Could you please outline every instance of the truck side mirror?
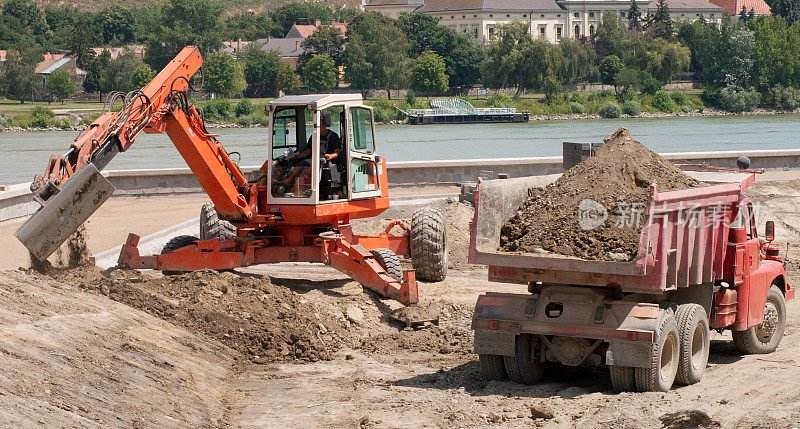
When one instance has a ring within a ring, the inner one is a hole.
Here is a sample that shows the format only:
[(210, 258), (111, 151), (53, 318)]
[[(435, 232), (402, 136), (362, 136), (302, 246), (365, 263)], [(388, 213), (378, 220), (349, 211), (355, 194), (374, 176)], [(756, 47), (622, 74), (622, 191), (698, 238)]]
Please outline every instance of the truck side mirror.
[(765, 240), (768, 242), (772, 242), (774, 239), (774, 229), (775, 231), (774, 221), (767, 221), (765, 227)]

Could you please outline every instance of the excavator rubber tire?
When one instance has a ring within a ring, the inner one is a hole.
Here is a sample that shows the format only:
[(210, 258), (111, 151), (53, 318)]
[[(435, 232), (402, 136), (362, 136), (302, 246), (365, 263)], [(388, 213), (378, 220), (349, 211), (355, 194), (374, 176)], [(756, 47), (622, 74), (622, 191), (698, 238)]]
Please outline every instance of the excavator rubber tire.
[(651, 349), (651, 368), (635, 368), (636, 387), (640, 392), (657, 391), (665, 392), (670, 390), (674, 382), (678, 367), (679, 353), (679, 338), (677, 324), (672, 312), (667, 310), (661, 310), (662, 314), (655, 341)]
[(732, 331), (733, 342), (739, 351), (745, 354), (764, 354), (773, 352), (777, 347), (781, 340), (784, 333), (787, 321), (786, 314), (786, 305), (785, 298), (779, 287), (774, 284), (770, 287), (767, 296), (767, 300), (765, 304), (765, 313), (768, 311), (775, 311), (777, 319), (773, 332), (766, 342), (759, 338), (759, 331), (763, 329), (762, 324), (751, 327), (743, 331)]
[(200, 216), (200, 239), (204, 240), (216, 238), (223, 240), (234, 237), (237, 235), (236, 227), (229, 222), (220, 218), (212, 203), (206, 203), (201, 207)]
[[(188, 235), (180, 235), (170, 239), (164, 246), (161, 252), (162, 254), (170, 252), (189, 245), (199, 240), (197, 237)], [(162, 271), (162, 274), (167, 275), (174, 275), (181, 274), (184, 272), (178, 271)]]
[(509, 379), (505, 368), (503, 356), (501, 355), (483, 354), (479, 354), (479, 361), (483, 378), (487, 381), (501, 381)]
[(609, 366), (611, 380), (614, 391), (619, 393), (636, 391), (635, 370), (633, 367), (611, 365), (613, 366)]
[(680, 341), (678, 370), (675, 381), (680, 384), (687, 385), (699, 382), (704, 374), (707, 365), (710, 347), (709, 324), (705, 309), (699, 304), (682, 304), (677, 307), (676, 316)]
[(412, 216), (410, 238), (410, 254), (413, 267), (415, 269), (417, 278), (422, 280), (436, 282), (444, 280), (446, 276), (448, 267), (448, 256), (446, 226), (444, 215), (440, 210), (434, 208), (426, 207), (415, 212)]
[(544, 374), (544, 368), (545, 364), (542, 362), (538, 353), (534, 353), (534, 348), (536, 344), (531, 342), (531, 336), (526, 334), (521, 334), (516, 337), (514, 356), (503, 356), (503, 359), (507, 374), (510, 380), (516, 383), (530, 385), (536, 384), (540, 382)]
[(398, 282), (402, 282), (402, 267), (399, 258), (392, 250), (384, 248), (378, 248), (370, 251), (377, 262), (386, 270), (388, 274)]

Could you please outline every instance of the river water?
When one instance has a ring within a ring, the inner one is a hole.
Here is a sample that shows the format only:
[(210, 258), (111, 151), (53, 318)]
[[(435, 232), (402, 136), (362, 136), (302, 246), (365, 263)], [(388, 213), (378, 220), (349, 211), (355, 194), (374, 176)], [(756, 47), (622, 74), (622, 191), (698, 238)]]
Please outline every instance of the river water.
[[(619, 127), (628, 126), (634, 138), (658, 153), (693, 151), (733, 150), (746, 154), (748, 150), (787, 149), (800, 149), (800, 115), (768, 115), (761, 116), (699, 117), (644, 119), (549, 121), (534, 121), (524, 124), (429, 125), (422, 126), (396, 125), (377, 126), (376, 137), (379, 152), (390, 161), (558, 156), (563, 141), (583, 142), (600, 141)], [(27, 182), (44, 170), (51, 153), (63, 153), (79, 133), (67, 131), (0, 133), (0, 147), (4, 158), (0, 166), (0, 184)], [(142, 134), (128, 152), (117, 155), (107, 169), (136, 169), (185, 167), (185, 163), (166, 136)], [(242, 154), (242, 165), (261, 165), (266, 158), (266, 128), (237, 128), (217, 130), (228, 151), (236, 151)]]

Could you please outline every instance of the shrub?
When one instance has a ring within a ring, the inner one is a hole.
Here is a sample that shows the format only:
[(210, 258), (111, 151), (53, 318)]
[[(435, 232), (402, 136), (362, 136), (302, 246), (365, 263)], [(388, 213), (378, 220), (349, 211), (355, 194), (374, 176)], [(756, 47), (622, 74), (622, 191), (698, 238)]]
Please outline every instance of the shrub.
[(235, 112), (237, 117), (250, 115), (253, 113), (254, 107), (251, 102), (247, 99), (243, 99), (236, 105)]
[(582, 104), (584, 101), (583, 97), (581, 96), (579, 92), (576, 91), (574, 92), (569, 93), (569, 101)]
[(487, 105), (490, 107), (503, 108), (514, 107), (514, 103), (512, 99), (507, 95), (500, 93), (498, 94), (488, 97), (487, 101)]
[(663, 112), (670, 112), (674, 109), (674, 104), (672, 99), (666, 92), (662, 91), (658, 91), (653, 97), (652, 104), (653, 107)]
[(569, 106), (572, 113), (577, 114), (581, 114), (585, 113), (585, 109), (583, 104), (578, 102), (569, 102)]
[(778, 85), (770, 90), (772, 101), (771, 105), (777, 109), (794, 110), (800, 106), (800, 90), (792, 87), (786, 87)]
[(234, 111), (233, 107), (231, 103), (228, 99), (215, 99), (213, 100), (209, 100), (204, 106), (204, 111), (207, 117), (213, 119), (221, 119), (233, 117)]
[(413, 90), (409, 90), (406, 92), (405, 99), (406, 103), (412, 108), (414, 107), (416, 103), (416, 99), (415, 94)]
[(37, 116), (41, 116), (50, 119), (52, 119), (55, 115), (51, 110), (45, 107), (41, 106), (34, 106), (31, 112), (32, 116), (37, 117)]
[(684, 105), (680, 107), (680, 108), (682, 112), (687, 113), (691, 110), (689, 106), (685, 105)]
[(672, 94), (672, 98), (675, 104), (679, 106), (683, 106), (683, 105), (687, 104), (687, 98), (685, 93), (681, 92), (676, 92)]
[(377, 122), (389, 122), (398, 119), (398, 112), (390, 102), (386, 99), (381, 98), (372, 104), (373, 108), (374, 115)]
[(641, 90), (642, 94), (655, 95), (663, 87), (663, 83), (648, 73), (646, 72), (642, 72), (640, 79)]
[(621, 110), (620, 106), (616, 103), (611, 101), (606, 101), (602, 106), (599, 111), (600, 116), (604, 118), (619, 118), (621, 115)]
[(718, 97), (719, 107), (730, 112), (741, 112), (753, 110), (757, 106), (760, 101), (760, 94), (754, 89), (745, 89), (735, 85), (729, 85), (721, 90)]
[(632, 116), (636, 116), (641, 114), (642, 108), (641, 103), (635, 100), (630, 100), (623, 103), (622, 108), (622, 112), (627, 115)]

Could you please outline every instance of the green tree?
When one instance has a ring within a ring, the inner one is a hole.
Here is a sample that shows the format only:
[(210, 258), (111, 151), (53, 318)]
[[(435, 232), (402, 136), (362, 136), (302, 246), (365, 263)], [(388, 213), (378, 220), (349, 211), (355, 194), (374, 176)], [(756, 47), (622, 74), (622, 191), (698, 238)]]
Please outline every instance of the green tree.
[(528, 89), (540, 90), (546, 77), (556, 75), (562, 67), (562, 53), (560, 48), (541, 39), (534, 40), (530, 33), (528, 23), (516, 21), (498, 28), (498, 36), (489, 46), (487, 53), (487, 59), (483, 65), (483, 73), (484, 85), (491, 88), (512, 87), (517, 88), (517, 94)]
[(65, 70), (59, 69), (50, 74), (50, 75), (46, 82), (47, 89), (51, 95), (59, 99), (63, 105), (65, 99), (73, 95), (76, 91), (76, 85), (69, 73)]
[(632, 31), (642, 31), (642, 16), (641, 11), (638, 6), (635, 0), (631, 0), (631, 4), (627, 14), (628, 20), (628, 29)]
[(602, 56), (603, 54), (608, 55), (614, 55), (620, 58), (627, 50), (627, 44), (630, 32), (623, 23), (618, 13), (611, 11), (605, 11), (602, 16), (602, 19), (595, 33), (595, 40), (599, 47), (598, 53)]
[(314, 55), (320, 54), (324, 54), (334, 61), (336, 67), (342, 66), (343, 60), (345, 41), (344, 35), (339, 28), (330, 26), (322, 25), (301, 43), (303, 51), (298, 58), (298, 69), (302, 72), (305, 65)]
[(769, 6), (773, 14), (784, 18), (789, 26), (800, 19), (800, 2), (797, 0), (766, 0), (766, 2)]
[(748, 18), (747, 13), (747, 9), (743, 3), (742, 8), (738, 16), (740, 22), (747, 24)]
[(618, 74), (622, 71), (623, 67), (622, 61), (615, 55), (609, 55), (602, 59), (599, 65), (599, 70), (601, 82), (606, 85), (612, 85), (616, 87), (616, 79)]
[(144, 64), (139, 64), (131, 73), (131, 86), (134, 88), (142, 88), (151, 82), (156, 76), (156, 72), (151, 69), (148, 65)]
[(480, 81), (481, 75), (481, 64), (485, 57), (481, 45), (475, 40), (450, 28), (438, 25), (438, 19), (429, 15), (417, 13), (402, 14), (395, 24), (403, 31), (410, 43), (409, 51), (411, 58), (415, 58), (425, 52), (429, 51), (435, 53), (444, 59), (446, 67), (446, 72), (450, 78), (450, 84), (451, 88), (467, 89)]
[(657, 8), (649, 27), (648, 28), (653, 36), (668, 39), (672, 38), (674, 31), (674, 25), (670, 15), (669, 7), (666, 3), (666, 0), (658, 0), (657, 4)]
[(431, 94), (432, 93), (443, 93), (448, 89), (449, 77), (446, 73), (446, 66), (444, 60), (440, 56), (435, 53), (429, 51), (422, 54), (415, 59), (409, 78), (410, 88), (418, 92)]
[(86, 70), (87, 74), (83, 82), (83, 87), (85, 92), (90, 93), (100, 92), (99, 98), (102, 102), (102, 73), (107, 67), (110, 61), (110, 53), (108, 50), (104, 50), (98, 57), (91, 56), (87, 63)]
[(113, 4), (100, 11), (96, 17), (97, 24), (101, 31), (103, 43), (113, 45), (122, 45), (132, 42), (134, 37), (134, 32), (135, 20), (133, 11), (128, 7), (117, 4)]
[(221, 46), (223, 25), (222, 17), (223, 13), (223, 4), (218, 0), (170, 0), (162, 4), (160, 21), (149, 32), (147, 37), (145, 62), (155, 70), (161, 70), (182, 49), (188, 45), (198, 46), (203, 54), (214, 52)]
[(367, 12), (353, 19), (348, 28), (348, 36), (349, 42), (345, 49), (344, 61), (345, 69), (345, 78), (354, 89), (386, 89), (391, 96), (391, 89), (398, 89), (404, 85), (404, 79), (407, 73), (408, 55), (409, 44), (404, 33), (395, 25), (394, 21), (376, 12)]
[(324, 24), (330, 24), (334, 15), (333, 9), (321, 3), (303, 2), (289, 2), (279, 7), (271, 13), (271, 17), (275, 24), (272, 34), (273, 37), (284, 37), (295, 23), (303, 23), (310, 24), (319, 19)]
[(314, 93), (321, 93), (329, 91), (336, 84), (338, 71), (334, 61), (326, 54), (314, 54), (306, 63), (302, 70), (303, 79), (309, 90)]
[(114, 59), (110, 60), (100, 74), (100, 80), (98, 89), (101, 94), (116, 91), (127, 92), (138, 88), (134, 87), (132, 83), (132, 76), (133, 72), (141, 63), (132, 52), (127, 52)]
[(261, 51), (257, 45), (249, 45), (242, 54), (244, 75), (248, 86), (248, 95), (262, 97), (275, 95), (275, 92), (279, 90), (278, 76), (281, 65), (281, 54), (277, 51)]
[(562, 90), (562, 85), (552, 76), (547, 76), (543, 81), (542, 87), (542, 91), (544, 92), (547, 104), (552, 104), (555, 100), (557, 96)]
[(68, 47), (72, 54), (76, 59), (78, 67), (82, 68), (86, 68), (90, 60), (94, 53), (91, 49), (94, 40), (86, 19), (80, 18), (74, 25)]
[(784, 18), (780, 17), (760, 16), (753, 21), (750, 25), (754, 35), (753, 62), (753, 73), (754, 83), (761, 92), (766, 92), (777, 85), (788, 86), (795, 86), (800, 85), (800, 22), (796, 22), (789, 26)]
[(206, 92), (217, 94), (227, 97), (231, 97), (245, 89), (247, 85), (245, 77), (241, 67), (232, 56), (224, 53), (212, 53), (206, 59), (204, 65), (204, 83)]
[(225, 19), (225, 34), (227, 39), (234, 40), (240, 39), (251, 41), (266, 38), (278, 27), (266, 13), (257, 14), (251, 10), (234, 14)]
[(6, 0), (2, 7), (2, 19), (4, 26), (9, 33), (7, 37), (13, 43), (17, 45), (28, 44), (44, 45), (46, 41), (46, 36), (49, 29), (44, 18), (42, 10), (31, 0)]
[(38, 88), (38, 85), (40, 81), (34, 72), (34, 67), (42, 58), (41, 50), (27, 49), (22, 51), (10, 50), (7, 55), (7, 60), (0, 69), (0, 84), (6, 97), (24, 103), (26, 99), (31, 99)]

